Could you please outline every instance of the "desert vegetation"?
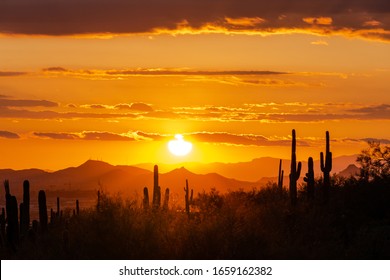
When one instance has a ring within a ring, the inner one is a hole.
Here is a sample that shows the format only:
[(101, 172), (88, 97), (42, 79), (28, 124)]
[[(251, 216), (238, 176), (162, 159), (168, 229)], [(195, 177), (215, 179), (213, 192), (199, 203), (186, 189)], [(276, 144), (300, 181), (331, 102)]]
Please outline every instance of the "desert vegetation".
[(361, 166), (361, 175), (347, 178), (331, 175), (332, 163), (329, 131), (325, 135), (326, 150), (320, 156), (322, 175), (314, 174), (312, 157), (308, 161), (308, 170), (301, 185), (297, 184), (301, 169), (301, 163), (296, 161), (297, 152), (295, 131), (292, 132), (291, 163), (288, 188), (283, 185), (282, 161), (279, 166), (278, 182), (268, 184), (265, 188), (248, 191), (236, 191), (223, 194), (214, 189), (208, 192), (194, 194), (189, 181), (183, 182), (182, 205), (169, 205), (170, 192), (168, 188), (163, 193), (158, 180), (158, 166), (154, 168), (153, 196), (149, 200), (149, 189), (145, 186), (142, 200), (131, 200), (97, 191), (95, 207), (81, 209), (77, 200), (74, 209), (61, 209), (60, 198), (57, 199), (57, 209), (47, 211), (45, 190), (39, 191), (39, 220), (30, 221), (29, 207), (30, 203), (29, 182), (23, 183), (23, 202), (18, 206), (16, 199), (10, 192), (8, 180), (4, 182), (6, 197), (6, 209), (2, 209), (1, 220), (1, 259), (8, 259), (388, 259), (390, 255), (390, 148), (376, 143), (370, 143), (368, 149), (363, 151), (356, 160)]

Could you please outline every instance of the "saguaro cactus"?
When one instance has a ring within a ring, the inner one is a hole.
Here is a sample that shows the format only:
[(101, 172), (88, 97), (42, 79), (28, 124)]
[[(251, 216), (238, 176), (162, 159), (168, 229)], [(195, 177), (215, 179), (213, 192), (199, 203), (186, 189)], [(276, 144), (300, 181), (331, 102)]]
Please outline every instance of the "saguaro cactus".
[(79, 200), (76, 200), (76, 214), (79, 215)]
[[(28, 230), (30, 225), (30, 185), (28, 180), (23, 181), (23, 201), (20, 216), (21, 232), (25, 234)], [(23, 216), (22, 214), (23, 211)]]
[(18, 206), (17, 201), (15, 196), (13, 196), (9, 195), (9, 202), (6, 209), (7, 213), (7, 221), (8, 225), (6, 229), (7, 239), (8, 243), (10, 244), (13, 249), (15, 249), (19, 239), (18, 215)]
[(100, 190), (98, 190), (97, 193), (97, 203), (96, 208), (98, 213), (100, 210)]
[(47, 213), (46, 196), (45, 191), (41, 190), (40, 190), (38, 195), (39, 211), (39, 217), (40, 227), (42, 232), (46, 232), (47, 230), (48, 218)]
[(193, 195), (193, 191), (191, 188), (191, 195), (189, 192), (188, 180), (186, 178), (186, 187), (184, 188), (185, 194), (185, 209), (188, 216), (190, 215), (190, 204), (192, 203)]
[(2, 208), (0, 219), (0, 234), (1, 232), (2, 240), (6, 239), (5, 238), (5, 225), (6, 221), (5, 210), (6, 209)]
[(330, 146), (329, 133), (330, 132), (326, 131), (326, 146), (325, 159), (325, 163), (324, 160), (324, 155), (322, 151), (320, 154), (320, 164), (321, 170), (323, 173), (323, 192), (325, 200), (329, 199), (330, 181), (330, 172), (332, 169), (332, 154), (330, 151)]
[(283, 182), (284, 170), (282, 170), (282, 159), (280, 159), (279, 167), (278, 180), (278, 189), (281, 190), (283, 189)]
[(154, 167), (154, 180), (153, 197), (153, 207), (154, 209), (158, 209), (160, 207), (161, 203), (161, 189), (159, 185), (159, 181), (158, 167), (156, 164)]
[(149, 208), (149, 197), (148, 188), (146, 187), (144, 187), (144, 193), (143, 204), (143, 208), (144, 210), (148, 210)]
[(166, 210), (168, 209), (169, 199), (169, 195), (170, 191), (168, 187), (165, 192), (164, 200), (163, 205), (163, 209)]
[(306, 173), (306, 177), (304, 177), (304, 180), (307, 184), (307, 195), (310, 199), (314, 198), (314, 183), (315, 185), (314, 176), (314, 167), (313, 158), (311, 157), (309, 157), (308, 162), (308, 172)]
[(289, 177), (289, 188), (291, 203), (293, 205), (295, 205), (297, 200), (297, 180), (299, 179), (301, 170), (301, 162), (296, 163), (296, 136), (294, 128), (292, 131), (292, 148), (291, 163), (291, 167)]
[(57, 209), (56, 216), (59, 217), (60, 215), (60, 199), (61, 198), (57, 197)]
[(16, 249), (16, 245), (19, 239), (19, 235), (18, 212), (18, 206), (17, 202), (16, 197), (10, 194), (9, 181), (5, 179), (4, 184), (6, 196), (6, 220), (7, 224), (6, 231), (7, 240), (12, 249)]

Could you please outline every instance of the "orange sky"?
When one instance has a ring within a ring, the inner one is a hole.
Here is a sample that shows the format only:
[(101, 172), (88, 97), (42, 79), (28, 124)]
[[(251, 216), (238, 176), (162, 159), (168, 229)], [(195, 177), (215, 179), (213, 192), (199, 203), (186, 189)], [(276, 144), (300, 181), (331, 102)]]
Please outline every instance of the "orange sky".
[[(1, 168), (38, 168), (56, 169), (79, 164), (88, 159), (100, 159), (115, 164), (131, 164), (145, 162), (178, 162), (182, 161), (219, 162), (245, 161), (264, 156), (288, 158), (290, 154), (290, 135), (293, 128), (297, 130), (298, 142), (297, 158), (304, 161), (309, 155), (317, 159), (324, 146), (325, 131), (330, 130), (334, 156), (357, 153), (366, 146), (366, 141), (376, 139), (385, 144), (390, 144), (390, 84), (390, 8), (386, 1), (342, 1), (343, 5), (337, 5), (338, 1), (323, 2), (311, 1), (296, 1), (292, 7), (280, 0), (266, 6), (260, 1), (194, 1), (166, 1), (163, 7), (160, 2), (150, 0), (142, 2), (115, 0), (49, 2), (45, 0), (35, 1), (0, 2), (0, 120)], [(190, 155), (178, 159), (168, 153), (167, 144), (178, 132), (195, 144)]]

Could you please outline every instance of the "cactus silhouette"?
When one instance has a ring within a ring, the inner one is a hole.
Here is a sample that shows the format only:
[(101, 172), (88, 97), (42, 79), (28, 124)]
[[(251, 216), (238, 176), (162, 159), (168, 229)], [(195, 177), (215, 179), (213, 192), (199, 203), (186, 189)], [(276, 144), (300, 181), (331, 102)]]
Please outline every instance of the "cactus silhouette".
[(23, 199), (22, 206), (20, 209), (20, 230), (22, 234), (24, 234), (28, 231), (30, 224), (30, 185), (28, 180), (23, 181)]
[(154, 209), (158, 209), (160, 207), (161, 203), (161, 189), (159, 185), (159, 180), (158, 167), (156, 164), (154, 167), (154, 180), (153, 197), (153, 207)]
[(329, 196), (330, 184), (330, 172), (332, 169), (332, 154), (330, 151), (330, 146), (329, 133), (330, 132), (326, 131), (326, 143), (325, 162), (324, 159), (324, 155), (322, 151), (320, 154), (320, 164), (321, 170), (323, 173), (323, 193), (325, 201), (328, 200)]
[(0, 229), (1, 237), (4, 242), (5, 239), (5, 235), (6, 221), (5, 210), (6, 209), (2, 208), (0, 219)]
[(9, 200), (7, 212), (7, 221), (8, 225), (6, 229), (7, 235), (7, 240), (12, 249), (15, 250), (19, 239), (18, 215), (18, 208), (17, 201), (15, 196), (9, 196)]
[(186, 178), (186, 187), (184, 188), (185, 194), (185, 210), (188, 216), (190, 215), (190, 204), (192, 203), (193, 197), (193, 191), (191, 188), (191, 195), (189, 192), (188, 180)]
[(143, 202), (143, 208), (144, 210), (148, 210), (149, 208), (149, 197), (148, 188), (146, 187), (144, 187), (144, 192), (143, 190), (144, 195)]
[(59, 217), (60, 215), (60, 199), (61, 198), (57, 197), (57, 207), (56, 216)]
[(309, 157), (308, 162), (308, 173), (307, 171), (305, 178), (304, 176), (304, 180), (307, 184), (307, 194), (308, 198), (313, 199), (314, 197), (314, 183), (315, 185), (314, 176), (314, 167), (313, 158), (311, 157)]
[(9, 181), (5, 179), (4, 184), (6, 196), (6, 217), (5, 219), (7, 223), (6, 232), (7, 241), (13, 250), (16, 250), (16, 246), (18, 242), (19, 238), (19, 234), (18, 213), (18, 206), (17, 202), (16, 197), (11, 195), (10, 192)]
[(299, 164), (297, 166), (296, 159), (296, 136), (294, 128), (292, 131), (292, 146), (291, 163), (291, 167), (289, 177), (289, 188), (291, 203), (293, 205), (295, 205), (297, 201), (297, 180), (299, 179), (301, 170), (301, 162), (297, 163)]
[(278, 180), (278, 189), (282, 190), (283, 188), (283, 182), (284, 170), (282, 170), (282, 159), (280, 159), (279, 167)]
[(41, 190), (40, 190), (38, 195), (39, 211), (39, 221), (41, 230), (43, 233), (47, 231), (48, 218), (47, 213), (46, 196), (45, 191)]
[(163, 204), (163, 208), (164, 210), (168, 210), (169, 199), (169, 195), (170, 191), (168, 187), (165, 192), (164, 200)]
[(98, 213), (100, 210), (100, 190), (98, 190), (97, 193), (97, 203), (96, 208)]
[(79, 215), (79, 200), (76, 200), (76, 214)]

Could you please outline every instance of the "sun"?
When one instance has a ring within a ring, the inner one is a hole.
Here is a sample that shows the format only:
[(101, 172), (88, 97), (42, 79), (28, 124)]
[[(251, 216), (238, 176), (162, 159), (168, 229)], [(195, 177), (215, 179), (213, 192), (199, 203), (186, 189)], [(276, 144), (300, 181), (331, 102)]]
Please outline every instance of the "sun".
[(183, 139), (183, 135), (180, 134), (176, 134), (175, 137), (176, 139), (168, 142), (168, 148), (171, 153), (176, 156), (184, 156), (190, 153), (192, 149), (192, 143), (188, 142)]

